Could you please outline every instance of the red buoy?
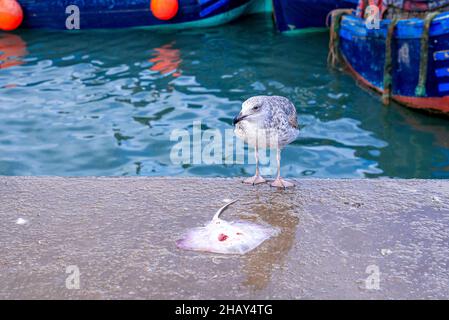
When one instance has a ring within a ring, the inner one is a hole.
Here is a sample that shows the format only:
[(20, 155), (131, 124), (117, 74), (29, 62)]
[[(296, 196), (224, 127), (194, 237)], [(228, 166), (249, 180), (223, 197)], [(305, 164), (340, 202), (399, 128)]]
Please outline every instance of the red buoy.
[(151, 4), (150, 8), (154, 16), (160, 20), (169, 20), (176, 16), (177, 12), (178, 12), (179, 6), (178, 0), (151, 0)]
[(15, 0), (0, 0), (0, 29), (5, 31), (9, 31), (14, 30), (19, 27), (22, 22), (23, 18), (23, 12), (21, 7), (19, 3)]

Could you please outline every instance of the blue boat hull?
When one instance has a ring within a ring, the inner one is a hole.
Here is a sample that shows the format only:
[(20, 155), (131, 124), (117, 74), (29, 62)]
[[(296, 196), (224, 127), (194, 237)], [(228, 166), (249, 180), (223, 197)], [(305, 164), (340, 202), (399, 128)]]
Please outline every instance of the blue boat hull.
[(80, 29), (97, 28), (155, 27), (188, 27), (216, 25), (227, 22), (241, 15), (252, 0), (179, 0), (179, 9), (177, 15), (169, 21), (158, 20), (152, 13), (150, 9), (150, 0), (125, 0), (121, 1), (107, 0), (86, 1), (82, 0), (19, 0), (24, 12), (24, 20), (22, 26), (26, 28), (66, 29), (66, 21), (69, 16), (66, 12), (66, 8), (71, 5), (76, 5), (80, 10)]
[(326, 26), (326, 18), (329, 12), (338, 8), (356, 8), (357, 4), (357, 0), (273, 0), (273, 6), (275, 19), (277, 27), (280, 31), (299, 30), (309, 28), (322, 28)]
[[(449, 114), (449, 13), (443, 13), (435, 18), (430, 27), (427, 72), (427, 78), (424, 96), (416, 96), (416, 89), (418, 85), (421, 47), (420, 41), (423, 29), (423, 19), (418, 19), (401, 20), (397, 25), (392, 40), (392, 86), (391, 91), (393, 100), (410, 107)], [(340, 33), (340, 51), (349, 68), (360, 81), (379, 92), (384, 93), (384, 88), (385, 40), (390, 20), (381, 21), (380, 29), (366, 29), (365, 21), (360, 18), (348, 15), (342, 18)]]

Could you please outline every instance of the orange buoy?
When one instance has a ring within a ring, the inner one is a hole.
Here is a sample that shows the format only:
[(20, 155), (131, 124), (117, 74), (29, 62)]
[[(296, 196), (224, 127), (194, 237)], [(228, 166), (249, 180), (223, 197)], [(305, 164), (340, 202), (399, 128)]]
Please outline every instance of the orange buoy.
[(176, 16), (177, 12), (178, 12), (179, 6), (178, 0), (151, 0), (151, 5), (150, 7), (152, 12), (154, 16), (160, 20), (169, 20)]
[(23, 12), (21, 7), (19, 3), (15, 0), (0, 0), (0, 29), (5, 31), (9, 31), (14, 30), (19, 27), (22, 22), (23, 18)]

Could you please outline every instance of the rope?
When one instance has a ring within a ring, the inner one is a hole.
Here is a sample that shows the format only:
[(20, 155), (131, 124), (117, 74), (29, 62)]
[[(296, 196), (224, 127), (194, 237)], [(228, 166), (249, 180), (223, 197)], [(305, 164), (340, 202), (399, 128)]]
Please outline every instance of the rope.
[(418, 84), (415, 89), (415, 95), (421, 97), (426, 96), (426, 85), (427, 77), (428, 57), (429, 35), (430, 26), (433, 19), (441, 12), (435, 11), (437, 12), (431, 12), (427, 14), (424, 20), (424, 25), (422, 34), (421, 39), (421, 49), (420, 58), (419, 77)]
[(392, 40), (394, 33), (395, 28), (399, 20), (398, 18), (393, 18), (388, 28), (385, 45), (385, 58), (384, 71), (383, 86), (384, 88), (382, 97), (382, 101), (384, 105), (388, 105), (390, 101), (391, 97), (392, 85), (392, 69), (393, 65), (392, 60)]
[(335, 9), (328, 14), (326, 18), (326, 25), (329, 26), (329, 17), (330, 19), (330, 35), (329, 48), (329, 52), (327, 60), (329, 65), (335, 68), (338, 63), (341, 59), (340, 60), (339, 46), (341, 21), (343, 16), (347, 14), (352, 14), (353, 10), (351, 9)]
[[(329, 17), (330, 19), (330, 35), (328, 60), (328, 64), (332, 67), (336, 67), (341, 60), (339, 48), (341, 21), (344, 15), (353, 13), (353, 9), (336, 9), (331, 11), (326, 18), (326, 23), (329, 27)], [(400, 18), (401, 17), (397, 16), (392, 18), (391, 22), (388, 28), (385, 44), (385, 58), (383, 84), (383, 89), (382, 102), (386, 105), (388, 105), (391, 99), (393, 82), (392, 73), (393, 66), (392, 55), (392, 44), (394, 31)], [(432, 20), (441, 12), (436, 11), (428, 13), (425, 18), (423, 32), (421, 38), (421, 48), (419, 74), (419, 81), (414, 93), (418, 96), (426, 96), (426, 90), (427, 73), (428, 59), (429, 31)]]

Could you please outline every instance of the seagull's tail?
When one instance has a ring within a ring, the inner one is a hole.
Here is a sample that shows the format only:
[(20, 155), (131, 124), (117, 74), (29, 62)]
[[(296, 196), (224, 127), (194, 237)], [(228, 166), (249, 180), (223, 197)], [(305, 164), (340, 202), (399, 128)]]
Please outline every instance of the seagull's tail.
[(222, 212), (226, 209), (231, 205), (238, 201), (239, 200), (234, 200), (232, 201), (231, 201), (226, 204), (217, 211), (214, 216), (213, 219), (214, 220), (218, 219)]

